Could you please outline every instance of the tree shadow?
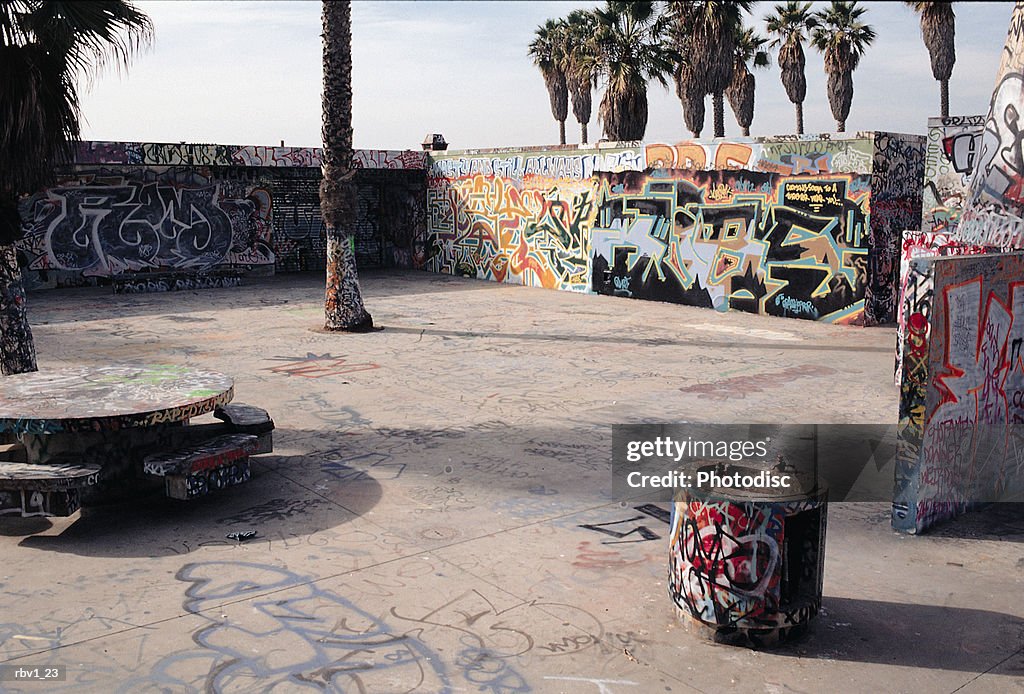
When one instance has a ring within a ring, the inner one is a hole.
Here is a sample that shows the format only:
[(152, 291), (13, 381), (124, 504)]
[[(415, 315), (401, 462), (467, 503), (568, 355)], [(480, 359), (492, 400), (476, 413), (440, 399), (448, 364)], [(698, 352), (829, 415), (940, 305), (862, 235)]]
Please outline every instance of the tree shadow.
[(353, 521), (374, 508), (382, 497), (382, 485), (370, 474), (363, 474), (357, 483), (336, 486), (333, 490), (318, 488), (301, 474), (285, 475), (289, 460), (298, 458), (318, 469), (317, 452), (298, 456), (264, 456), (253, 460), (253, 477), (248, 482), (186, 502), (168, 498), (158, 489), (128, 500), (84, 507), (77, 518), (57, 519), (0, 519), (0, 528), (7, 526), (3, 534), (10, 536), (29, 535), (18, 544), (23, 547), (84, 556), (107, 557), (156, 557), (187, 553), (202, 547), (240, 544), (248, 540), (229, 537), (232, 533), (257, 532), (253, 539), (312, 534)]
[[(322, 304), (325, 279), (323, 272), (304, 271), (271, 276), (246, 278), (240, 286), (233, 287), (136, 294), (113, 294), (110, 286), (78, 287), (40, 290), (29, 293), (27, 304), (31, 322), (52, 324), (105, 318), (162, 315), (170, 319), (197, 311), (212, 311), (277, 306), (286, 308), (305, 304), (311, 301)], [(361, 289), (367, 301), (386, 297), (482, 290), (513, 289), (513, 285), (417, 270), (384, 269), (360, 271)]]

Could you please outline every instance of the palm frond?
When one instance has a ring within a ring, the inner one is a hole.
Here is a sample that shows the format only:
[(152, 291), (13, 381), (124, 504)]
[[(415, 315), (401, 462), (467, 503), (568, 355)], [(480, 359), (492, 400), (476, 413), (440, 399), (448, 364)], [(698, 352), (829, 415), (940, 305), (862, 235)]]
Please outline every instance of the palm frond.
[(127, 65), (135, 53), (152, 41), (153, 31), (150, 19), (130, 3), (119, 0), (98, 0), (94, 2), (77, 2), (54, 0), (0, 0), (0, 193), (7, 195), (34, 191), (50, 180), (56, 163), (70, 155), (73, 142), (79, 138), (81, 116), (77, 79), (91, 79), (106, 66), (120, 68)]

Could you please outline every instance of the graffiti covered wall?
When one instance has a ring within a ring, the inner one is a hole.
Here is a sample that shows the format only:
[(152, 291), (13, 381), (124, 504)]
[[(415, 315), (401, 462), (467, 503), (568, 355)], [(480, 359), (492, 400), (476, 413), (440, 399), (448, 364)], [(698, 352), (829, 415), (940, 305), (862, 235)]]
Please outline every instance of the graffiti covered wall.
[(550, 152), (496, 151), (492, 153), (432, 156), (427, 178), (427, 224), (431, 251), (427, 269), (517, 284), (586, 292), (589, 287), (590, 230), (596, 214), (597, 170), (643, 170), (643, 153), (635, 148), (611, 150), (554, 151)]
[(899, 230), (920, 218), (920, 179), (924, 150), (923, 138), (878, 133), (839, 139), (811, 138), (651, 144), (611, 149), (494, 150), (432, 155), (427, 184), (428, 269), (505, 282), (673, 302), (725, 310), (731, 308), (772, 315), (854, 323), (890, 322), (895, 317)]
[(1024, 253), (917, 259), (910, 262), (910, 286), (905, 296), (908, 329), (904, 345), (896, 487), (894, 497), (893, 524), (899, 531), (918, 532), (975, 506), (1024, 492), (1024, 455), (1020, 427), (1024, 418)]
[(982, 127), (980, 145), (975, 145), (976, 154), (963, 212), (956, 232), (962, 243), (1024, 248), (1024, 135), (1021, 131), (1021, 115), (1024, 111), (1024, 2), (1017, 1), (1011, 19), (989, 108)]
[(976, 159), (980, 151), (984, 116), (953, 116), (946, 118), (929, 118), (929, 124), (922, 205), (923, 215), (920, 227), (922, 232), (948, 233), (954, 230), (959, 220)]
[(87, 168), (61, 179), (58, 185), (23, 201), (21, 212), (27, 228), (25, 238), (18, 246), (30, 271), (60, 270), (80, 274), (83, 278), (103, 277), (150, 268), (173, 270), (206, 269), (218, 266), (274, 266), (270, 229), (270, 195), (260, 183), (244, 175), (226, 177), (200, 173), (188, 167), (151, 167), (132, 166)]
[[(112, 142), (80, 142), (75, 160), (61, 171), (56, 185), (23, 200), (20, 207), (25, 237), (16, 247), (30, 286), (60, 286), (93, 283), (99, 279), (135, 272), (189, 272), (227, 267), (258, 273), (325, 268), (325, 229), (319, 214), (320, 150), (313, 148)], [(421, 210), (425, 208), (424, 177), (426, 158), (422, 151), (356, 150), (358, 213), (354, 226), (358, 262), (365, 266), (413, 267), (424, 263), (425, 227)]]
[(868, 188), (866, 176), (785, 177), (774, 173), (743, 171), (692, 171), (664, 169), (634, 174), (601, 174), (598, 197), (599, 215), (592, 228), (593, 261), (592, 272), (593, 289), (598, 293), (674, 302), (725, 310), (731, 308), (772, 315), (845, 322), (862, 317), (864, 302)]

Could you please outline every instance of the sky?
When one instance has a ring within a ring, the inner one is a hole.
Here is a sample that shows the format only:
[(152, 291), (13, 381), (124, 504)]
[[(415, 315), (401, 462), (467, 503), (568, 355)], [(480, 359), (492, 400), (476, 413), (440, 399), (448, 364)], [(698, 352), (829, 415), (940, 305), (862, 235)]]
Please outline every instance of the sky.
[[(209, 143), (314, 146), (321, 145), (321, 50), (320, 2), (139, 0), (135, 4), (152, 18), (156, 32), (152, 47), (137, 56), (127, 71), (103, 73), (83, 94), (83, 138), (95, 140)], [(418, 2), (353, 0), (353, 137), (357, 148), (418, 149), (426, 133), (442, 133), (453, 149), (557, 144), (558, 133), (542, 77), (526, 53), (535, 29), (547, 19), (563, 17), (572, 9), (595, 7), (598, 2), (561, 1)], [(863, 2), (868, 9), (864, 18), (879, 34), (854, 74), (855, 93), (846, 129), (926, 133), (928, 117), (939, 114), (939, 88), (931, 73), (916, 14), (900, 2)], [(959, 3), (955, 6), (957, 59), (950, 84), (951, 116), (987, 113), (1013, 2)], [(756, 71), (757, 87), (752, 136), (794, 133), (795, 117), (773, 61), (771, 68)], [(673, 142), (688, 139), (675, 91), (654, 83), (649, 88), (650, 113), (645, 141)], [(808, 48), (805, 132), (832, 132), (836, 129), (827, 101), (822, 57)], [(763, 19), (774, 3), (756, 2), (750, 22), (763, 31)], [(579, 127), (570, 113), (566, 126), (568, 143), (579, 142)], [(600, 93), (595, 93), (590, 141), (601, 136), (596, 114)], [(741, 133), (727, 106), (726, 136)], [(709, 96), (704, 135), (711, 135), (711, 105)]]

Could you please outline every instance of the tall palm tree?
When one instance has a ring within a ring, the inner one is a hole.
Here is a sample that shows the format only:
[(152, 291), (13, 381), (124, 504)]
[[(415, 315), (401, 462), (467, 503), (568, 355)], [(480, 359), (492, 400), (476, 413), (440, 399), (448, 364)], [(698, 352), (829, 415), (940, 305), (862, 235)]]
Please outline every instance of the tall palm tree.
[(606, 5), (594, 11), (597, 22), (596, 40), (598, 49), (595, 57), (597, 63), (596, 69), (605, 82), (605, 91), (599, 107), (599, 116), (606, 138), (614, 141), (641, 140), (645, 134), (648, 115), (647, 87), (650, 80), (655, 80), (667, 87), (667, 76), (671, 74), (680, 60), (680, 55), (666, 42), (668, 23), (654, 2), (629, 2), (622, 0), (607, 0)]
[(668, 11), (675, 25), (674, 35), (677, 41), (685, 41), (677, 48), (689, 58), (690, 68), (680, 71), (679, 76), (684, 82), (684, 87), (677, 86), (677, 94), (681, 92), (694, 100), (696, 94), (711, 94), (713, 98), (714, 137), (724, 137), (724, 95), (733, 80), (735, 41), (742, 28), (743, 14), (749, 12), (753, 4), (752, 0), (670, 0)]
[(764, 47), (769, 40), (760, 36), (751, 28), (745, 28), (737, 35), (735, 43), (735, 59), (733, 80), (726, 92), (731, 107), (744, 136), (749, 136), (754, 113), (754, 99), (756, 83), (754, 75), (750, 71), (750, 67), (763, 68), (770, 64), (770, 57)]
[(705, 115), (705, 94), (696, 87), (690, 87), (695, 82), (689, 73), (690, 67), (681, 65), (674, 71), (674, 78), (677, 96), (681, 101), (684, 122), (685, 126), (695, 138), (699, 138), (704, 127)]
[(594, 58), (598, 47), (594, 38), (596, 32), (597, 20), (593, 13), (581, 10), (573, 10), (566, 18), (566, 24), (563, 36), (564, 45), (562, 51), (563, 69), (574, 115), (581, 127), (581, 144), (588, 144), (588, 126), (592, 113), (592, 93), (597, 78), (596, 69), (597, 62)]
[(802, 3), (795, 0), (790, 0), (786, 3), (775, 5), (774, 12), (764, 18), (768, 33), (773, 36), (770, 46), (778, 49), (778, 61), (783, 85), (790, 101), (795, 105), (796, 117), (796, 134), (804, 134), (803, 103), (806, 97), (805, 57), (803, 46), (808, 34), (816, 25), (816, 18), (812, 12), (810, 2)]
[(563, 70), (566, 26), (564, 20), (549, 20), (535, 30), (535, 39), (530, 43), (528, 53), (542, 73), (548, 93), (552, 115), (559, 124), (559, 144), (565, 144), (565, 122), (568, 110), (568, 92), (565, 74)]
[(920, 23), (923, 39), (930, 55), (931, 67), (934, 78), (940, 82), (940, 100), (941, 116), (946, 119), (949, 114), (949, 80), (956, 60), (955, 47), (955, 16), (951, 2), (927, 1), (905, 2), (920, 16)]
[(859, 7), (856, 0), (849, 2), (833, 0), (827, 8), (815, 13), (816, 25), (813, 30), (812, 44), (824, 54), (825, 68), (828, 78), (828, 95), (831, 109), (837, 125), (837, 132), (844, 132), (854, 93), (852, 74), (868, 46), (872, 43), (876, 35), (874, 29), (860, 20), (867, 8)]
[(352, 70), (351, 43), (351, 13), (349, 0), (322, 0), (323, 82), (322, 108), (323, 112), (322, 135), (324, 141), (320, 193), (321, 214), (326, 227), (327, 245), (327, 271), (325, 301), (325, 329), (335, 331), (364, 332), (373, 328), (372, 317), (364, 307), (359, 286), (355, 259), (353, 230), (357, 205), (356, 187), (354, 183), (351, 74)]
[[(699, 138), (704, 127), (705, 117), (705, 94), (697, 83), (698, 81), (692, 73), (695, 68), (693, 62), (688, 59), (678, 63), (673, 73), (676, 94), (681, 103), (684, 125), (695, 138)], [(679, 19), (677, 8), (669, 4), (667, 14), (671, 18), (668, 40), (682, 56), (692, 54), (689, 43), (690, 35), (689, 24)]]
[(24, 287), (13, 244), (21, 235), (17, 206), (19, 196), (36, 192), (53, 180), (56, 164), (71, 159), (75, 142), (79, 139), (81, 118), (78, 80), (93, 78), (104, 65), (127, 66), (132, 56), (153, 37), (150, 19), (128, 2), (117, 0), (77, 3), (42, 0), (0, 0), (0, 373), (5, 375), (36, 370), (35, 347), (26, 314)]

